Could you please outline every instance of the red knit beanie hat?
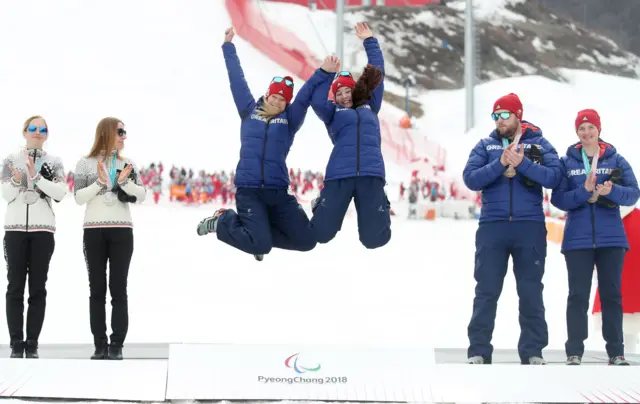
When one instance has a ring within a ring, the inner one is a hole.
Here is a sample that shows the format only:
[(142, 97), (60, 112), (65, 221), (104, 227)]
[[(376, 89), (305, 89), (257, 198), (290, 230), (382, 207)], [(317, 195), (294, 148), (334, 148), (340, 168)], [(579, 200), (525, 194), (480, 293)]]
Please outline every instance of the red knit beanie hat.
[(282, 77), (278, 77), (274, 78), (269, 86), (266, 96), (267, 98), (271, 95), (276, 94), (283, 96), (288, 104), (290, 103), (293, 97), (293, 89), (294, 87), (293, 78), (289, 76)]
[(335, 97), (335, 95), (340, 88), (344, 87), (348, 87), (353, 89), (355, 87), (356, 83), (356, 82), (351, 75), (347, 76), (340, 75), (332, 84), (331, 89)]
[(580, 125), (585, 122), (588, 122), (594, 125), (597, 129), (600, 134), (601, 130), (601, 120), (599, 114), (593, 109), (586, 109), (578, 112), (577, 116), (575, 120), (575, 126), (576, 132)]
[(513, 92), (498, 99), (494, 104), (493, 108), (493, 112), (500, 110), (506, 110), (511, 112), (517, 116), (518, 120), (522, 120), (523, 112), (523, 106), (518, 96)]

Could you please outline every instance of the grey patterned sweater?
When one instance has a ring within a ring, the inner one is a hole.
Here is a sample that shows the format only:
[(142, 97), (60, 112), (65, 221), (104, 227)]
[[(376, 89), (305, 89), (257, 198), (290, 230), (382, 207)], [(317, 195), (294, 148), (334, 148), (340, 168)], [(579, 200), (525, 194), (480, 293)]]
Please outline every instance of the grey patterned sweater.
[[(74, 194), (76, 202), (80, 205), (86, 205), (83, 228), (90, 228), (133, 227), (133, 223), (130, 210), (129, 203), (120, 202), (113, 193), (114, 204), (108, 205), (105, 195), (108, 191), (106, 184), (101, 184), (98, 180), (98, 160), (94, 158), (82, 158), (76, 165), (74, 181)], [(131, 160), (126, 158), (116, 160), (116, 170), (123, 170), (126, 164), (132, 164), (136, 179), (135, 183), (128, 179), (119, 185), (127, 194), (136, 196), (138, 204), (143, 202), (146, 196), (146, 190), (140, 178), (139, 170)], [(108, 157), (105, 161), (108, 176), (114, 159)]]
[[(3, 198), (7, 203), (7, 208), (5, 214), (4, 231), (36, 232), (40, 231), (55, 232), (56, 228), (56, 222), (51, 198), (60, 202), (65, 196), (68, 190), (62, 160), (42, 150), (36, 150), (36, 162), (39, 167), (46, 163), (53, 172), (53, 180), (49, 181), (37, 173), (33, 179), (34, 189), (38, 196), (34, 204), (28, 205), (25, 200), (25, 194), (28, 184), (25, 155), (26, 149), (22, 148), (11, 154), (3, 160), (1, 173), (2, 191)], [(13, 175), (11, 167), (23, 174), (19, 183), (13, 181)], [(46, 196), (41, 199), (41, 195)]]

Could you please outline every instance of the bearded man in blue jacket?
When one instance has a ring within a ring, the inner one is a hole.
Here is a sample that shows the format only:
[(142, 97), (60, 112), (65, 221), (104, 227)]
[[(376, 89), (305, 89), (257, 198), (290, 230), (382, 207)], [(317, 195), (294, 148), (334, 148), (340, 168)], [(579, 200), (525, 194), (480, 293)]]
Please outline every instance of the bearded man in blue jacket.
[(548, 345), (548, 331), (543, 300), (543, 278), (547, 248), (545, 217), (543, 209), (543, 188), (553, 189), (560, 183), (563, 175), (557, 152), (543, 136), (539, 128), (522, 119), (523, 107), (518, 95), (511, 93), (494, 102), (492, 117), (497, 127), (489, 137), (481, 140), (472, 150), (463, 174), (464, 181), (467, 187), (475, 191), (482, 191), (482, 208), (476, 238), (475, 264), (474, 275), (476, 283), (473, 313), (468, 329), (470, 344), (468, 351), (468, 364), (491, 364), (493, 349), (491, 341), (494, 328), (498, 301), (507, 271), (509, 256), (513, 261), (513, 267), (519, 299), (519, 320), (521, 332), (518, 344), (518, 351), (522, 364), (546, 365), (541, 352)]

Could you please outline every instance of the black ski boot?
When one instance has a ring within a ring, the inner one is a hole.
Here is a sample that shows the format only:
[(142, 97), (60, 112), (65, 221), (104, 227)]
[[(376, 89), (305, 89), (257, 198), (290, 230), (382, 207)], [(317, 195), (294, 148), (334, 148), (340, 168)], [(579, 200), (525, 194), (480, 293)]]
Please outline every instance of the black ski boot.
[(33, 340), (27, 340), (25, 343), (25, 354), (26, 358), (34, 359), (38, 359), (39, 358), (38, 347), (38, 342)]
[(11, 353), (10, 358), (23, 358), (24, 356), (25, 345), (23, 341), (19, 341), (15, 340), (17, 341), (11, 341), (10, 345), (11, 349)]
[(109, 346), (108, 355), (108, 359), (111, 360), (123, 360), (122, 350), (122, 346), (111, 345)]
[(95, 351), (93, 355), (92, 355), (90, 359), (93, 360), (103, 360), (107, 359), (108, 353), (108, 344), (106, 343), (103, 343), (96, 345)]
[(262, 254), (254, 254), (254, 258), (258, 261), (262, 261), (264, 257), (264, 255)]

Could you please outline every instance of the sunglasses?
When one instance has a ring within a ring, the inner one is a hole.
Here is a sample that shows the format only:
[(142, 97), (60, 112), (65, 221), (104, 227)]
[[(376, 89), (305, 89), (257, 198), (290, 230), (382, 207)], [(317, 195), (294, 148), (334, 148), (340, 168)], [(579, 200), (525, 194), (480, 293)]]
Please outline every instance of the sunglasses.
[(284, 78), (279, 76), (277, 76), (272, 79), (272, 82), (276, 83), (280, 83), (284, 82), (288, 87), (293, 87), (293, 81)]
[(117, 132), (117, 135), (120, 137), (126, 136), (127, 134), (126, 130), (119, 128)]
[(43, 135), (47, 135), (48, 133), (48, 128), (46, 127), (39, 127), (35, 125), (29, 125), (27, 129), (29, 132), (34, 133), (39, 130), (39, 133)]
[(350, 72), (346, 71), (341, 71), (337, 73), (336, 73), (334, 78), (338, 78), (339, 76), (346, 77), (352, 77), (352, 74)]
[(503, 120), (507, 120), (513, 114), (510, 112), (502, 112), (500, 113), (492, 113), (491, 116), (494, 121), (498, 121), (499, 117), (500, 118)]

